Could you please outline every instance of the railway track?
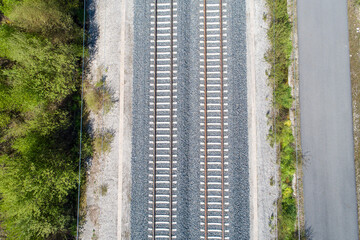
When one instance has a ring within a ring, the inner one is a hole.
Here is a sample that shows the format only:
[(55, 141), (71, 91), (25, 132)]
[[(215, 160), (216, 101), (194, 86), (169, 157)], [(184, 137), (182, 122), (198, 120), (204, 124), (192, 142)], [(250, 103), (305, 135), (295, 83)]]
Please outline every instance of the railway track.
[(149, 177), (150, 189), (149, 212), (149, 239), (175, 239), (176, 235), (177, 211), (176, 213), (177, 195), (177, 38), (177, 0), (155, 0), (151, 5), (151, 38), (151, 72), (152, 76), (150, 80), (150, 140), (150, 172)]
[[(227, 49), (227, 20), (226, 4), (221, 0), (199, 0), (200, 42), (200, 77), (199, 81), (200, 87), (200, 167), (200, 233), (201, 239), (229, 239), (229, 194), (228, 171), (228, 116)], [(150, 103), (149, 180), (148, 239), (177, 239), (177, 165), (177, 26), (177, 0), (155, 0), (151, 5), (151, 58)]]
[(201, 184), (200, 188), (201, 204), (201, 239), (229, 239), (229, 207), (228, 158), (228, 102), (227, 63), (227, 49), (226, 45), (227, 15), (226, 3), (221, 0), (200, 0), (200, 86), (200, 95), (201, 109), (200, 114), (201, 124), (201, 153), (200, 157), (201, 163)]

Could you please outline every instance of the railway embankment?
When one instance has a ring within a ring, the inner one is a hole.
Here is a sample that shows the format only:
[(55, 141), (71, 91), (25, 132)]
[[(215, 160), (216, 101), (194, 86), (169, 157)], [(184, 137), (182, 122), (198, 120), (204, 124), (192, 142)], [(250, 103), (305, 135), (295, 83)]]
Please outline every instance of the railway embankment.
[(249, 189), (248, 174), (246, 70), (245, 1), (209, 1), (188, 3), (168, 0), (149, 2), (145, 5), (135, 4), (135, 15), (144, 16), (135, 20), (134, 27), (141, 35), (135, 35), (134, 70), (134, 84), (137, 90), (134, 94), (134, 118), (132, 176), (133, 181), (131, 218), (132, 222), (132, 237), (138, 238), (174, 236), (178, 238), (191, 239), (233, 237), (249, 239)]

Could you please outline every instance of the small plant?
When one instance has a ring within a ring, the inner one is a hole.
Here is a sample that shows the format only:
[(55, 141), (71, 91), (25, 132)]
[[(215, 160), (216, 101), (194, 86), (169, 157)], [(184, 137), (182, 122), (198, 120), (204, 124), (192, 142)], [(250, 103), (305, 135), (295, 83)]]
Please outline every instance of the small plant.
[(263, 16), (263, 21), (266, 22), (267, 20), (267, 15), (264, 11)]
[(105, 87), (105, 83), (101, 81), (100, 81), (93, 85), (92, 85), (88, 83), (85, 85), (85, 93), (84, 95), (85, 101), (87, 105), (90, 110), (97, 114), (98, 113), (103, 109), (104, 113), (108, 113), (110, 110), (113, 104), (109, 90)]
[(111, 147), (111, 143), (113, 140), (113, 134), (110, 132), (106, 132), (104, 133), (96, 134), (95, 138), (94, 139), (94, 150), (97, 154), (106, 153), (110, 151)]
[(102, 184), (104, 185), (101, 185), (100, 189), (101, 187), (101, 195), (104, 196), (107, 194), (108, 188), (107, 184)]
[(275, 183), (274, 178), (275, 177), (271, 177), (270, 180), (270, 185), (273, 186), (274, 186)]
[(273, 213), (269, 219), (269, 226), (272, 232), (273, 230), (274, 232), (275, 226), (273, 223), (274, 219), (274, 214)]
[(91, 240), (98, 240), (98, 235), (97, 237), (96, 232), (94, 228), (93, 230), (93, 234), (91, 238)]
[[(106, 76), (103, 72), (102, 67), (97, 68), (96, 79), (96, 83), (94, 84), (86, 83), (85, 86), (85, 101), (89, 109), (97, 114), (102, 110), (106, 113), (109, 112), (113, 104), (113, 103), (109, 89), (106, 87), (105, 82)], [(105, 68), (105, 72), (107, 71)]]

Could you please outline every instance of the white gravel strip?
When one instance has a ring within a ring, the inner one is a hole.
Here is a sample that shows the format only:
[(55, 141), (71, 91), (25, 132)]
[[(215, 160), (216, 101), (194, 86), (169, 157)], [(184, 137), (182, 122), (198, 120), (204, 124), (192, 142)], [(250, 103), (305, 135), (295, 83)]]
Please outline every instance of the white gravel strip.
[[(132, 109), (131, 104), (132, 82), (132, 17), (133, 13), (132, 0), (91, 0), (88, 4), (88, 15), (90, 19), (89, 35), (90, 61), (88, 67), (88, 76), (95, 84), (98, 70), (103, 68), (103, 74), (106, 75), (105, 84), (110, 91), (114, 105), (108, 113), (96, 115), (90, 114), (93, 133), (103, 130), (112, 132), (114, 137), (110, 151), (93, 159), (89, 167), (86, 196), (87, 200), (87, 214), (80, 239), (130, 239), (130, 197), (131, 179), (130, 175), (131, 163), (131, 134), (132, 122), (131, 115)], [(106, 194), (101, 190), (103, 186), (107, 187)]]
[(121, 5), (122, 14), (121, 25), (121, 36), (120, 47), (121, 51), (120, 68), (120, 95), (119, 138), (119, 172), (118, 176), (122, 176), (118, 180), (118, 235), (117, 233), (118, 239), (130, 239), (130, 204), (131, 198), (130, 194), (131, 190), (131, 154), (132, 144), (131, 140), (132, 136), (132, 90), (133, 68), (132, 64), (133, 60), (133, 0), (122, 0)]
[(264, 55), (270, 46), (266, 35), (268, 26), (268, 22), (264, 19), (264, 15), (268, 10), (264, 0), (247, 0), (247, 45), (248, 47), (247, 62), (248, 81), (249, 131), (250, 179), (250, 190), (251, 200), (250, 205), (251, 227), (251, 239), (275, 239), (275, 218), (271, 221), (272, 215), (276, 217), (276, 205), (274, 204), (278, 195), (277, 184), (270, 185), (271, 179), (276, 179), (275, 151), (270, 145), (267, 137), (270, 127), (268, 120), (267, 113), (270, 113), (272, 109), (272, 90), (268, 83), (267, 77), (265, 71), (271, 67), (264, 59)]

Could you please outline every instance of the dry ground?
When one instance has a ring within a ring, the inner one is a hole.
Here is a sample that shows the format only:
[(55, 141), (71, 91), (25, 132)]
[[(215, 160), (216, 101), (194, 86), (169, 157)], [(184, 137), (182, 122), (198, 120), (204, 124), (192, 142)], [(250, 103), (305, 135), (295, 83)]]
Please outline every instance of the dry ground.
[(348, 22), (349, 32), (350, 62), (350, 66), (352, 86), (353, 115), (354, 142), (355, 169), (356, 173), (357, 196), (358, 202), (358, 220), (360, 223), (360, 204), (359, 206), (360, 198), (360, 16), (360, 5), (356, 3), (359, 0), (348, 0)]

